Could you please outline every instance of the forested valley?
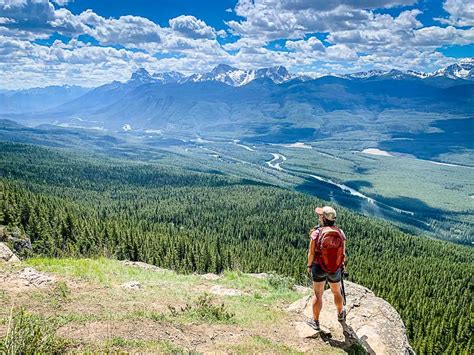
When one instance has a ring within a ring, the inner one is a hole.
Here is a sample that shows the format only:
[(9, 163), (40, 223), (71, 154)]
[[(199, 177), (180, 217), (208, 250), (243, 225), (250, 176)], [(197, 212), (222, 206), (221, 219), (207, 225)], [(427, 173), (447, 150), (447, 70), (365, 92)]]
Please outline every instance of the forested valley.
[[(0, 223), (12, 230), (17, 228), (31, 238), (34, 254), (57, 257), (87, 257), (104, 256), (121, 259), (138, 260), (186, 273), (222, 272), (227, 269), (239, 269), (245, 272), (272, 272), (293, 277), (299, 283), (309, 283), (306, 273), (306, 253), (309, 229), (317, 223), (313, 211), (315, 206), (324, 202), (310, 196), (263, 184), (219, 174), (184, 170), (165, 165), (86, 157), (51, 149), (19, 144), (0, 143)], [(348, 237), (348, 268), (351, 280), (369, 288), (392, 304), (402, 316), (412, 345), (418, 354), (472, 354), (472, 282), (474, 253), (471, 247), (406, 234), (387, 222), (366, 217), (338, 207), (338, 222)]]

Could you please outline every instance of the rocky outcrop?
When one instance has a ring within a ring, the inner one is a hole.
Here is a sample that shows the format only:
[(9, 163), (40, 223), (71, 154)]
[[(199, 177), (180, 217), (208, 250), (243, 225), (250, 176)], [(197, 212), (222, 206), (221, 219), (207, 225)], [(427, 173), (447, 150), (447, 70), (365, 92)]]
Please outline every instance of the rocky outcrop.
[(30, 239), (26, 235), (22, 233), (18, 227), (16, 227), (11, 230), (5, 226), (0, 225), (0, 242), (8, 243), (13, 246), (14, 252), (18, 255), (23, 255), (25, 251), (31, 251), (32, 247)]
[(54, 278), (46, 274), (40, 272), (32, 268), (28, 267), (18, 272), (17, 277), (20, 280), (22, 280), (25, 286), (30, 286), (43, 287), (48, 285), (54, 282)]
[(132, 290), (139, 290), (143, 287), (142, 286), (139, 282), (135, 281), (130, 281), (121, 285), (122, 288)]
[(20, 261), (18, 257), (14, 254), (6, 244), (0, 242), (0, 261), (9, 262), (18, 262)]
[(161, 272), (168, 271), (168, 270), (160, 268), (154, 265), (148, 264), (144, 262), (136, 261), (129, 261), (127, 260), (122, 262), (125, 266), (134, 267), (146, 270), (154, 271), (157, 272)]
[[(358, 345), (363, 347), (368, 354), (414, 354), (406, 336), (405, 327), (400, 316), (392, 306), (384, 300), (375, 296), (373, 292), (362, 286), (345, 281), (347, 301), (346, 309), (347, 313), (346, 321), (341, 323), (337, 321), (337, 312), (335, 308), (331, 291), (326, 289), (323, 298), (323, 307), (320, 317), (321, 331), (320, 336), (332, 345), (345, 349)], [(296, 323), (296, 331), (302, 337), (315, 337), (319, 334), (306, 324), (304, 320), (312, 318), (312, 295), (308, 295), (290, 305), (286, 311), (300, 313), (303, 319)]]

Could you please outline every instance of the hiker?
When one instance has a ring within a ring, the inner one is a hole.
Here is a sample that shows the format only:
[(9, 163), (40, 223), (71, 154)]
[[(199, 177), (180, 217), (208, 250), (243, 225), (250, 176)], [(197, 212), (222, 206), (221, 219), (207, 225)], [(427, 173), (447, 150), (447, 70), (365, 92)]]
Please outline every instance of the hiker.
[(312, 275), (314, 294), (312, 306), (313, 312), (313, 318), (307, 322), (312, 328), (318, 331), (320, 330), (319, 317), (322, 307), (322, 298), (326, 281), (328, 282), (334, 297), (334, 301), (337, 309), (337, 317), (340, 322), (345, 321), (346, 313), (343, 304), (343, 298), (341, 290), (341, 280), (344, 266), (345, 252), (345, 244), (346, 238), (342, 230), (335, 225), (336, 217), (336, 210), (328, 205), (323, 207), (317, 207), (315, 211), (319, 219), (319, 225), (310, 231), (310, 239), (307, 268), (309, 274)]

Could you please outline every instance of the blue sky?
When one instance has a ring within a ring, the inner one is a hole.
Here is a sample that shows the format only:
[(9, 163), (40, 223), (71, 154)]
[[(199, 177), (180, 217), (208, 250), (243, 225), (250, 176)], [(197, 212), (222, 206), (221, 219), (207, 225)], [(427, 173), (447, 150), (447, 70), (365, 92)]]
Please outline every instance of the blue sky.
[(329, 73), (343, 73), (375, 69), (407, 69), (430, 72), (463, 58), (474, 56), (474, 0), (211, 0), (0, 0), (0, 88), (15, 88), (69, 84), (94, 86), (115, 80), (125, 80), (137, 69), (142, 67), (152, 72), (175, 70), (186, 74), (208, 71), (220, 62), (244, 69), (283, 65), (293, 72), (317, 76)]

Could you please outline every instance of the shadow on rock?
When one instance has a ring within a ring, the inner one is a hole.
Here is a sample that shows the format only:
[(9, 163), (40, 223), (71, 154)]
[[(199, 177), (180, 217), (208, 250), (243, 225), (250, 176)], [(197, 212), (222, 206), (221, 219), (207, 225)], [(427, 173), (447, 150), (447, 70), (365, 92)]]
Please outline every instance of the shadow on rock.
[(345, 322), (345, 321), (341, 323), (343, 329), (344, 341), (338, 340), (332, 338), (330, 333), (320, 333), (321, 339), (333, 347), (339, 348), (351, 354), (368, 354), (372, 355), (376, 354), (375, 352), (366, 341), (366, 335), (359, 338), (354, 330)]

